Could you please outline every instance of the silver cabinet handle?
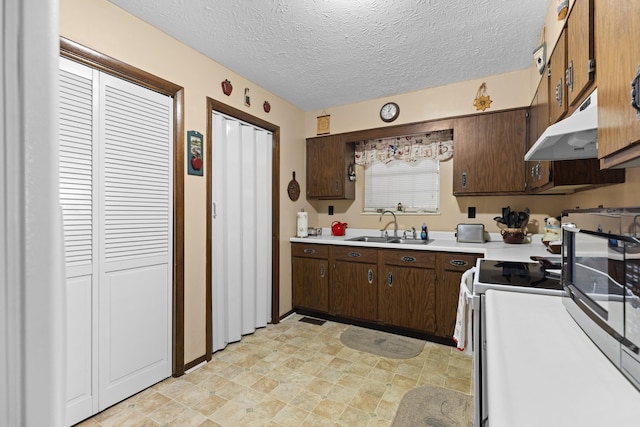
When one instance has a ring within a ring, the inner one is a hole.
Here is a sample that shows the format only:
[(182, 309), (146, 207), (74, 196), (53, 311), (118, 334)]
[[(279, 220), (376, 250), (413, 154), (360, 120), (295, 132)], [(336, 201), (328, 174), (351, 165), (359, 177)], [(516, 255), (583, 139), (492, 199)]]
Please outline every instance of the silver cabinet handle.
[(361, 257), (361, 253), (355, 252), (350, 252), (349, 251), (348, 256), (353, 258), (357, 258)]
[(306, 254), (314, 254), (316, 251), (313, 249), (307, 249), (309, 248), (305, 249), (302, 251)]
[(217, 216), (216, 204), (214, 201), (212, 206), (213, 210), (213, 218), (214, 220)]
[(449, 261), (449, 264), (455, 266), (467, 266), (469, 263), (465, 260), (457, 259), (453, 259)]
[(465, 172), (462, 173), (462, 178), (461, 182), (462, 184), (462, 188), (465, 189), (467, 188), (467, 173)]
[(367, 276), (368, 280), (368, 283), (371, 284), (373, 283), (373, 270), (369, 268)]
[(558, 104), (558, 106), (562, 106), (563, 104), (563, 96), (562, 89), (563, 83), (561, 78), (555, 88), (555, 98)]
[(573, 62), (574, 61), (570, 60), (569, 65), (565, 73), (565, 81), (568, 88), (570, 92), (573, 92), (573, 77), (574, 73), (573, 66)]
[(388, 283), (389, 287), (392, 287), (393, 285), (393, 274), (394, 273), (390, 272), (388, 274)]
[(340, 187), (339, 184), (339, 180), (335, 180), (334, 185), (335, 191), (336, 193), (339, 192)]
[(324, 278), (325, 274), (325, 266), (326, 265), (322, 264), (320, 266), (320, 277), (323, 278)]
[(400, 259), (404, 262), (416, 262), (416, 258), (411, 256), (404, 256)]

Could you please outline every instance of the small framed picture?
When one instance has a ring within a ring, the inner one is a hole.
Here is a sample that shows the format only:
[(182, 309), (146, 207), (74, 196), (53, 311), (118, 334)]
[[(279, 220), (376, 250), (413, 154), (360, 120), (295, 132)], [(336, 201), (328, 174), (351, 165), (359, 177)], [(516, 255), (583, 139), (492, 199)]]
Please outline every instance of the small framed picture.
[(330, 132), (330, 115), (325, 115), (321, 116), (317, 116), (317, 135), (322, 135), (329, 134)]
[(203, 135), (196, 131), (187, 131), (187, 144), (188, 174), (192, 175), (203, 176)]

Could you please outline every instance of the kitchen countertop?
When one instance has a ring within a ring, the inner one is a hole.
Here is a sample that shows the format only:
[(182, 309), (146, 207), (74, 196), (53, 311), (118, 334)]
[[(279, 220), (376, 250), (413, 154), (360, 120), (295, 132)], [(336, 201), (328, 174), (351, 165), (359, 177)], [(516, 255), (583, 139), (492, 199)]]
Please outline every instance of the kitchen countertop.
[[(542, 234), (531, 235), (531, 242), (520, 244), (506, 244), (499, 233), (490, 233), (490, 241), (483, 243), (457, 243), (454, 232), (429, 231), (429, 244), (405, 244), (349, 241), (345, 239), (361, 236), (380, 236), (380, 230), (364, 229), (354, 229), (348, 228), (345, 236), (332, 236), (330, 228), (323, 228), (322, 235), (303, 238), (291, 237), (289, 242), (356, 246), (363, 247), (374, 247), (392, 249), (421, 250), (444, 252), (460, 252), (481, 254), (486, 259), (519, 262), (531, 262), (530, 256), (553, 256), (541, 242)], [(403, 232), (399, 231), (400, 237)]]
[(493, 427), (517, 427), (624, 426), (638, 425), (638, 414), (633, 408), (640, 408), (640, 393), (620, 372), (593, 343), (566, 311), (560, 297), (488, 290), (486, 294), (487, 332), (486, 339), (487, 353), (489, 424)]

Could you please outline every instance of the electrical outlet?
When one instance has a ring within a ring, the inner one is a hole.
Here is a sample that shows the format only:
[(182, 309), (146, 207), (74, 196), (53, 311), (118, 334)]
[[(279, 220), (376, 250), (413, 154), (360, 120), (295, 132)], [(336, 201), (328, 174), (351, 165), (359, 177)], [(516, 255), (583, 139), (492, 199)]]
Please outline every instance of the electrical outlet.
[(328, 208), (328, 215), (334, 215), (334, 207), (333, 205), (329, 205)]
[(476, 216), (476, 207), (468, 207), (468, 218), (475, 218)]

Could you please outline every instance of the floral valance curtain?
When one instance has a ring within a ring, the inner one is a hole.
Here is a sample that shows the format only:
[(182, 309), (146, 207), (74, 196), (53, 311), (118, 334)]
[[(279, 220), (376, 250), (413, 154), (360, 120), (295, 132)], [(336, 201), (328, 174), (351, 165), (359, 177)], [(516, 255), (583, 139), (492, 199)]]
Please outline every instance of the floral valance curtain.
[(410, 163), (425, 159), (436, 159), (442, 161), (450, 159), (453, 155), (453, 130), (446, 130), (417, 135), (395, 137), (357, 142), (355, 156), (357, 165), (367, 166), (377, 162), (384, 163), (388, 163), (393, 160), (400, 160)]

